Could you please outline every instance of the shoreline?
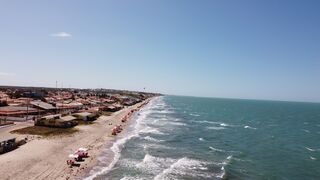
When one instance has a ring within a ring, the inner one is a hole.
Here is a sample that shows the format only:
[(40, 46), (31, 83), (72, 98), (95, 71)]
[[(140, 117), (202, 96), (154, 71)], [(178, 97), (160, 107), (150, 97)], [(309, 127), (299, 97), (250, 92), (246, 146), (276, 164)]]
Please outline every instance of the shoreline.
[[(138, 122), (137, 120), (138, 120), (139, 115), (132, 113), (130, 117), (128, 118), (129, 120), (126, 124), (124, 129), (123, 130), (123, 131), (119, 136), (115, 137), (111, 144), (106, 145), (101, 152), (104, 151), (105, 154), (100, 153), (100, 154), (97, 159), (96, 157), (96, 162), (94, 166), (88, 171), (87, 170), (86, 176), (81, 177), (86, 180), (91, 180), (97, 177), (110, 171), (118, 161), (120, 157), (121, 150), (120, 146), (124, 144), (130, 139), (136, 135), (134, 129)], [(138, 112), (151, 103), (149, 102), (153, 100), (157, 97), (153, 97), (153, 98), (147, 100), (147, 103), (145, 104), (136, 111), (134, 112)], [(102, 162), (98, 159), (100, 158), (105, 159), (108, 161), (106, 162)]]
[[(110, 116), (102, 116), (90, 125), (83, 125), (75, 127), (80, 130), (74, 134), (63, 136), (51, 137), (47, 138), (43, 137), (28, 135), (23, 135), (11, 134), (18, 137), (29, 137), (31, 140), (26, 144), (13, 151), (0, 155), (0, 163), (2, 166), (0, 173), (4, 179), (82, 179), (88, 176), (90, 172), (98, 163), (98, 157), (102, 154), (104, 149), (110, 149), (117, 140), (117, 136), (111, 136), (111, 129), (116, 125), (122, 124), (124, 130), (120, 133), (121, 137), (127, 134), (129, 124), (131, 124), (132, 117), (129, 117), (126, 123), (121, 122), (122, 118), (130, 113), (130, 112), (135, 111), (142, 105), (147, 105), (155, 97), (153, 97), (114, 113)], [(69, 168), (66, 162), (68, 155), (81, 147), (88, 148), (89, 157), (80, 162), (80, 166)], [(3, 128), (8, 132), (21, 126)]]
[[(134, 112), (128, 113), (130, 114), (125, 124), (122, 123), (123, 131), (118, 136), (114, 136), (114, 138), (104, 145), (94, 160), (94, 161), (90, 166), (90, 168), (86, 169), (78, 178), (87, 180), (91, 180), (107, 172), (112, 169), (115, 164), (116, 162), (117, 164), (118, 159), (115, 159), (117, 155), (116, 153), (122, 153), (120, 152), (114, 152), (112, 149), (116, 144), (119, 141), (126, 139), (130, 139), (132, 135), (130, 134), (132, 131), (131, 126), (137, 123), (135, 118), (137, 118), (137, 114), (136, 113), (143, 109), (145, 106), (149, 105), (152, 100), (156, 98), (157, 97), (154, 97), (137, 104), (141, 107), (134, 108)], [(102, 164), (103, 168), (100, 163), (99, 157), (102, 158), (100, 157), (107, 159), (107, 162)], [(102, 157), (104, 151), (109, 151), (110, 154), (106, 155), (107, 156)], [(97, 171), (94, 170), (95, 167), (99, 167), (99, 170)], [(121, 151), (121, 149), (118, 150)], [(91, 171), (96, 171), (94, 172)]]

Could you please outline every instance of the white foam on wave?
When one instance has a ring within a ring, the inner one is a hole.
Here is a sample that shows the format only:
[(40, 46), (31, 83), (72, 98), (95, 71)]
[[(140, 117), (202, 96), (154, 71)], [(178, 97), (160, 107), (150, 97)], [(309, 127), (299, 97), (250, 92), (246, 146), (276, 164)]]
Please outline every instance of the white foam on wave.
[(126, 142), (132, 138), (137, 136), (137, 134), (133, 134), (124, 138), (120, 139), (114, 143), (112, 147), (110, 148), (114, 154), (113, 160), (111, 162), (107, 167), (101, 169), (101, 171), (94, 173), (90, 176), (84, 179), (89, 180), (90, 180), (104, 173), (106, 173), (111, 170), (119, 159), (121, 155), (121, 150)]
[(171, 120), (176, 122), (180, 122), (182, 120), (178, 118), (172, 118)]
[(304, 147), (308, 150), (314, 152), (316, 150), (311, 148), (306, 147)]
[(221, 170), (222, 172), (215, 177), (217, 177), (221, 179), (224, 179), (226, 177), (226, 173), (225, 168), (229, 163), (230, 165), (230, 163), (233, 158), (233, 157), (234, 156), (230, 155), (221, 163), (222, 165)]
[(162, 132), (155, 128), (147, 127), (145, 128), (140, 130), (139, 133), (140, 134), (155, 134), (160, 135), (164, 135), (166, 134)]
[(251, 129), (255, 130), (258, 129), (250, 126), (248, 126), (247, 125), (243, 127), (246, 129)]
[(150, 107), (154, 106), (154, 102), (160, 99), (158, 98), (154, 98), (156, 99), (151, 100), (148, 105), (144, 107), (141, 111), (140, 116), (136, 119), (136, 123), (132, 132), (124, 137), (119, 139), (113, 143), (112, 147), (110, 148), (113, 153), (114, 154), (113, 159), (110, 164), (106, 167), (101, 168), (97, 168), (100, 170), (98, 172), (94, 171), (96, 169), (94, 169), (90, 172), (90, 176), (89, 176), (83, 179), (87, 180), (91, 180), (95, 178), (100, 175), (107, 173), (111, 170), (118, 161), (119, 160), (121, 155), (121, 151), (126, 142), (134, 137), (139, 137), (139, 133), (138, 129), (142, 128), (141, 127), (141, 121), (146, 118), (149, 113), (150, 115)]
[[(216, 152), (221, 152), (236, 153), (242, 153), (240, 151), (226, 150), (215, 148), (211, 146), (209, 146), (209, 149)], [(244, 160), (238, 159), (240, 161), (246, 161)], [(236, 160), (238, 160), (236, 158), (232, 158)]]
[(144, 157), (142, 161), (136, 164), (134, 168), (138, 169), (141, 171), (147, 172), (153, 174), (157, 174), (159, 173), (164, 169), (168, 168), (169, 165), (175, 162), (175, 160), (170, 158), (165, 158), (157, 157), (153, 156), (148, 153), (144, 156)]
[(128, 176), (125, 176), (119, 180), (137, 180), (137, 178), (136, 177)]
[(221, 179), (225, 179), (226, 173), (224, 166), (222, 166), (221, 169), (222, 172), (221, 173), (216, 175), (216, 177)]
[(188, 114), (191, 116), (198, 117), (200, 116), (200, 114), (192, 113)]
[(318, 160), (314, 157), (310, 156), (310, 159), (313, 160)]
[[(202, 172), (209, 169), (206, 167), (207, 163), (202, 161), (192, 159), (186, 158), (188, 157), (184, 157), (182, 158), (177, 160), (167, 168), (165, 169), (160, 173), (154, 177), (154, 180), (173, 179), (172, 174), (186, 175), (200, 178), (200, 177), (205, 178), (211, 178), (215, 175), (211, 173), (208, 173)], [(199, 172), (197, 170), (203, 170)]]
[(214, 130), (222, 130), (227, 129), (225, 127), (221, 127), (211, 126), (212, 127), (207, 127), (207, 129)]
[(316, 151), (317, 150), (307, 147), (305, 147), (306, 149), (312, 152)]
[(154, 142), (162, 142), (165, 140), (160, 140), (155, 138), (149, 137), (151, 136), (147, 136), (143, 138), (143, 139)]
[(165, 114), (172, 114), (175, 112), (167, 109), (164, 110), (161, 110), (153, 111), (154, 113)]
[(221, 149), (215, 148), (211, 146), (208, 148), (210, 149), (217, 152), (226, 152), (226, 151)]
[(222, 162), (223, 166), (222, 165), (223, 168), (230, 163), (233, 157), (234, 156), (230, 155)]
[(139, 161), (135, 159), (127, 158), (123, 158), (125, 159), (121, 159), (116, 163), (119, 163), (121, 167), (131, 168), (136, 166), (136, 164), (137, 164), (141, 161)]
[(187, 126), (187, 124), (180, 122), (168, 122), (167, 124), (178, 126)]
[(209, 124), (221, 124), (221, 122), (209, 121), (206, 120), (196, 121), (197, 120), (191, 122), (199, 123), (204, 124), (202, 123)]
[(301, 130), (307, 133), (310, 133), (310, 131), (305, 129), (303, 129)]
[(148, 125), (163, 126), (169, 125), (176, 126), (189, 126), (185, 123), (181, 122), (181, 119), (174, 118), (168, 117), (162, 117), (164, 118), (151, 119), (153, 121), (150, 121), (150, 119), (146, 123), (146, 125), (150, 124)]
[(202, 138), (199, 138), (199, 141), (206, 141)]
[(149, 144), (143, 144), (143, 147), (145, 151), (146, 151), (151, 148), (154, 149), (158, 149), (156, 150), (162, 149), (171, 150), (175, 149), (174, 147), (166, 146), (162, 144), (156, 143), (158, 144), (153, 144), (147, 143)]
[(238, 125), (236, 125), (228, 124), (223, 122), (211, 121), (204, 120), (200, 121), (192, 121), (192, 122), (204, 124), (204, 123), (207, 124), (214, 124), (224, 127), (233, 127)]
[(228, 123), (220, 123), (220, 126), (225, 127), (234, 127), (238, 125), (226, 124)]

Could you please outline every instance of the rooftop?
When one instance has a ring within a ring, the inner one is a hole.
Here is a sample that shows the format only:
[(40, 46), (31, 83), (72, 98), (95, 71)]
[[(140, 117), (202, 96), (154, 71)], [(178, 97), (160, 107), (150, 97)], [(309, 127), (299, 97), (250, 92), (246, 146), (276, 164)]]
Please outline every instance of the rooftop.
[(29, 107), (23, 106), (3, 106), (5, 107), (0, 107), (0, 111), (7, 112), (22, 111), (38, 111), (36, 110), (38, 109)]
[(79, 113), (75, 113), (75, 115), (82, 116), (83, 117), (90, 116), (92, 114), (88, 112), (81, 112)]
[(48, 110), (57, 109), (55, 107), (48, 103), (41, 101), (31, 101), (30, 104), (31, 104), (38, 107), (43, 109)]
[(73, 116), (69, 115), (70, 116), (65, 116), (60, 118), (60, 121), (70, 121), (75, 120), (77, 119)]

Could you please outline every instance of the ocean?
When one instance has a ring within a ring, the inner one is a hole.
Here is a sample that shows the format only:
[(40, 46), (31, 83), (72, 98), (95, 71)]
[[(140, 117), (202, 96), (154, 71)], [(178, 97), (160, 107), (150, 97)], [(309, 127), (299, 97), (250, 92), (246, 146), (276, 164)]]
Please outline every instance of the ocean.
[[(121, 180), (138, 179), (160, 179), (204, 179), (257, 180), (263, 179), (300, 180), (320, 180), (320, 104), (310, 103), (228, 99), (169, 96), (162, 96), (154, 99), (139, 112), (135, 114), (127, 131), (115, 141), (111, 149), (105, 149), (103, 156), (99, 158), (99, 165), (91, 171), (90, 178), (99, 179)], [(106, 159), (112, 154), (114, 155), (111, 163)]]

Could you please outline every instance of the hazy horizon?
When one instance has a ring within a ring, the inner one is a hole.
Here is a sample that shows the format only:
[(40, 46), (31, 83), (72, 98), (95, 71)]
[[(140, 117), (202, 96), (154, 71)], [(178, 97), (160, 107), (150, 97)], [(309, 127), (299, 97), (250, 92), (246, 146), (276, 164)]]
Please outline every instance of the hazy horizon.
[(239, 1), (140, 1), (62, 1), (9, 1), (0, 3), (1, 42), (0, 47), (0, 85), (55, 87), (58, 80), (58, 87), (73, 88), (99, 88), (144, 91), (175, 95), (205, 97), (313, 102), (320, 102), (320, 34), (319, 13), (320, 1), (277, 1), (259, 2), (251, 0)]

